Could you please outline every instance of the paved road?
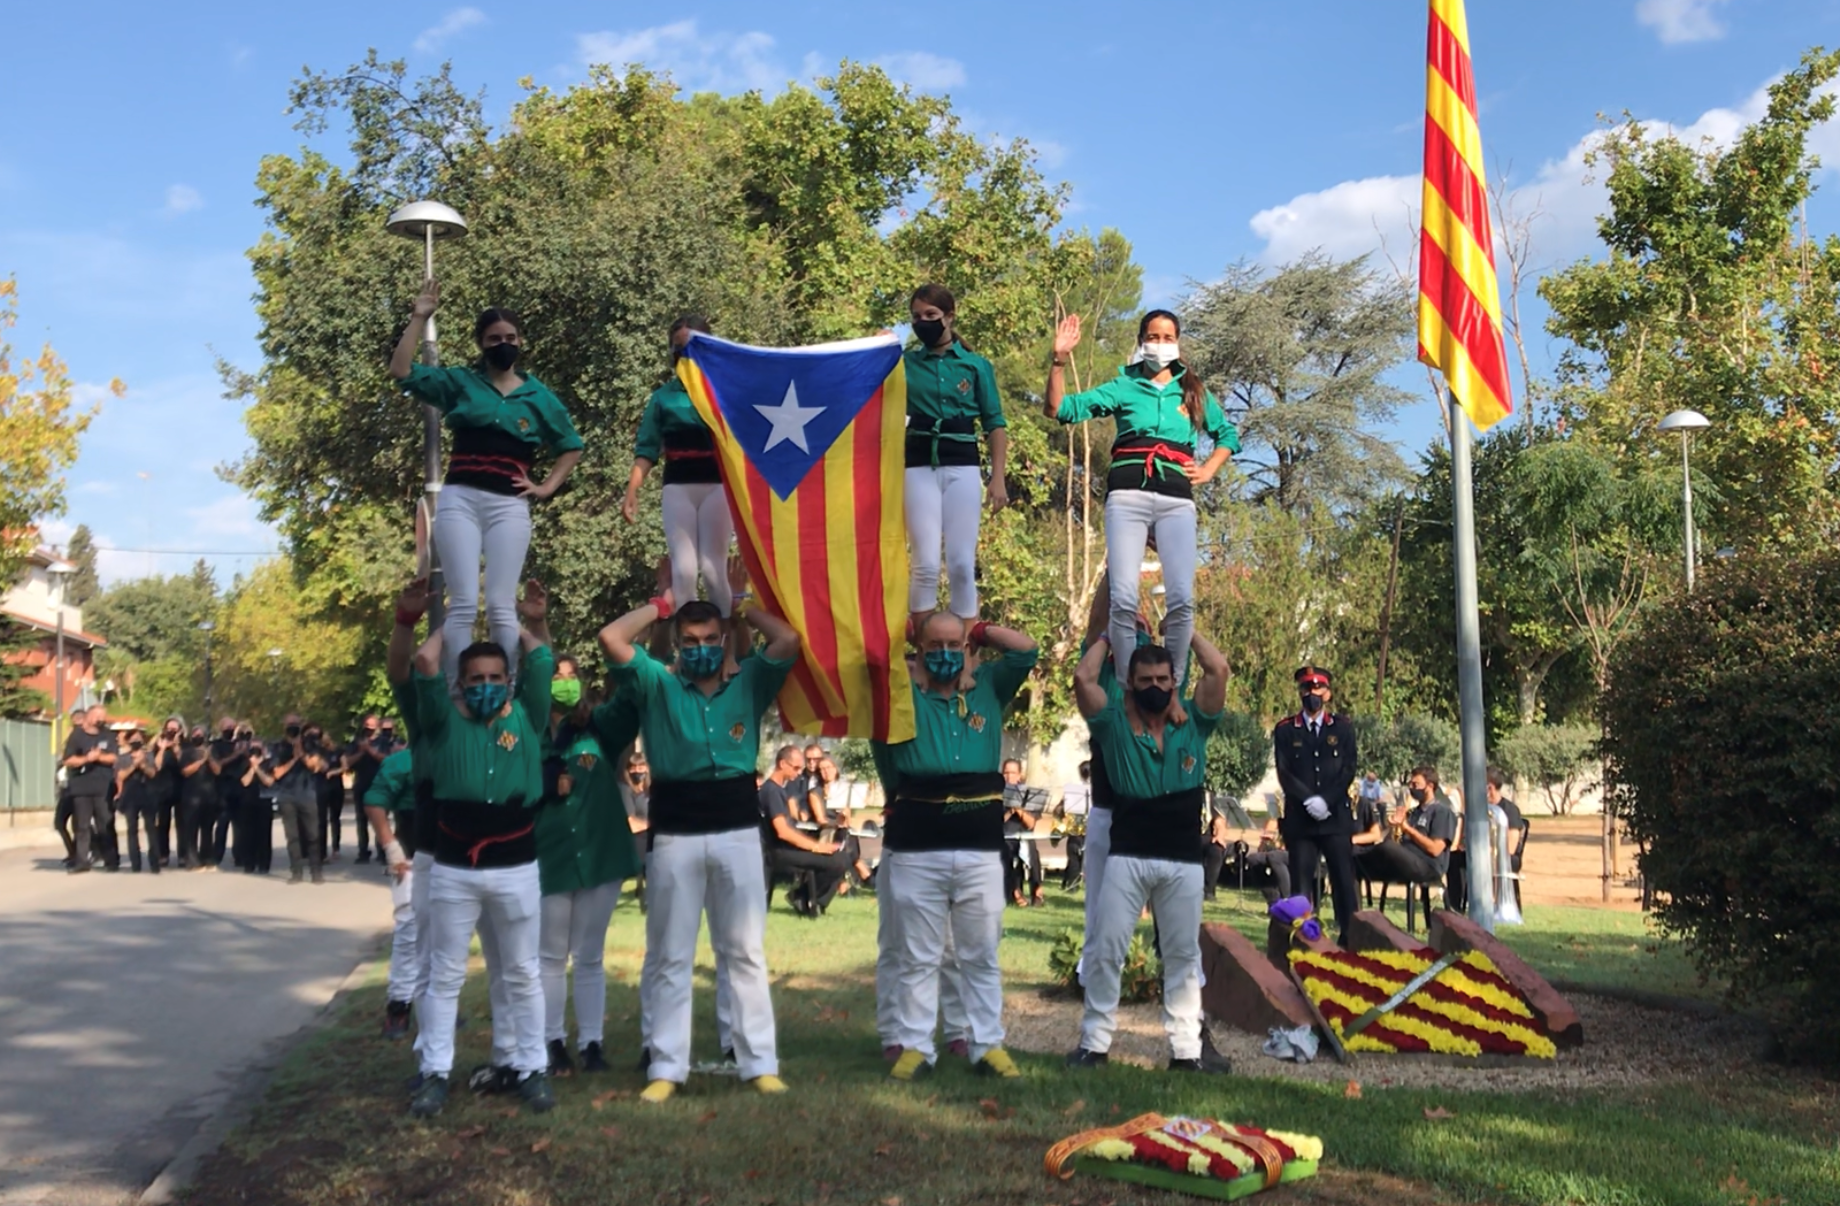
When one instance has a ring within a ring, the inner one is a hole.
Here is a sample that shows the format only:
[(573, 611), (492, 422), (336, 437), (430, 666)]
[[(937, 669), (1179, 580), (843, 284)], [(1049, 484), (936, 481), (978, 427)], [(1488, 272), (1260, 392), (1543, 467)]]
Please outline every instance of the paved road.
[(325, 1005), (357, 963), (376, 948), (389, 919), (389, 897), (377, 868), (334, 864), (325, 886), (288, 885), (284, 847), (277, 827), (276, 874), (261, 878), (232, 872), (66, 875), (59, 847), (0, 851), (0, 1206), (109, 1206), (135, 1198), (253, 1066), (269, 1061)]

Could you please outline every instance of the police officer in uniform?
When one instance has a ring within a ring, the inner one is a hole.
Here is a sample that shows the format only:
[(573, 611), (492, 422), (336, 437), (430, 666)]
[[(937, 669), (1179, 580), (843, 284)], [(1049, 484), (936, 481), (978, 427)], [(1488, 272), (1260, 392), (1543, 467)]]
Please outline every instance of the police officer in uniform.
[(1348, 926), (1358, 904), (1352, 838), (1356, 825), (1348, 794), (1357, 775), (1358, 760), (1354, 730), (1347, 718), (1330, 713), (1328, 706), (1333, 694), (1329, 672), (1311, 664), (1294, 672), (1301, 699), (1301, 712), (1282, 721), (1274, 728), (1274, 752), (1278, 781), (1284, 797), (1280, 831), (1288, 850), (1291, 880), (1298, 890), (1307, 892), (1314, 883), (1319, 857), (1327, 866), (1339, 939), (1345, 943)]

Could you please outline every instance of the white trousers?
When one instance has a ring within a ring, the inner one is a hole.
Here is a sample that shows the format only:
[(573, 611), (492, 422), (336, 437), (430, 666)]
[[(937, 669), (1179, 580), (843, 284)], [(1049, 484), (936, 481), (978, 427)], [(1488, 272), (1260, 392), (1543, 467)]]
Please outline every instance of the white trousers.
[(1084, 929), (1082, 951), (1076, 970), (1083, 981), (1097, 928), (1100, 898), (1110, 847), (1110, 829), (1113, 811), (1109, 808), (1092, 807), (1088, 812), (1083, 852), (1082, 873), (1084, 880)]
[(421, 1069), (424, 1074), (446, 1076), (452, 1071), (457, 1004), (465, 982), (471, 938), (476, 926), (481, 929), (482, 950), (497, 954), (502, 971), (503, 1006), (493, 1001), (495, 1063), (501, 1063), (497, 1049), (502, 1025), (512, 1046), (502, 1063), (525, 1075), (548, 1067), (543, 1036), (543, 996), (539, 964), (540, 890), (537, 864), (533, 862), (513, 867), (473, 869), (435, 863), (431, 877), (430, 906), (431, 977), (421, 1049)]
[(1201, 864), (1123, 856), (1110, 857), (1098, 910), (1097, 928), (1087, 948), (1081, 1047), (1094, 1052), (1109, 1052), (1115, 1030), (1123, 966), (1144, 905), (1148, 902), (1158, 920), (1163, 968), (1163, 1019), (1173, 1059), (1199, 1059), (1202, 1005), (1199, 941), (1204, 874)]
[(984, 488), (978, 465), (911, 468), (905, 469), (905, 514), (910, 554), (910, 612), (931, 611), (937, 607), (942, 555), (950, 591), (952, 613), (965, 618), (978, 615), (975, 561)]
[(1119, 685), (1129, 683), (1128, 662), (1135, 647), (1135, 629), (1143, 564), (1148, 538), (1154, 533), (1164, 586), (1164, 643), (1171, 655), (1178, 685), (1185, 679), (1194, 625), (1194, 587), (1197, 563), (1197, 510), (1194, 502), (1142, 490), (1120, 490), (1107, 493), (1104, 513), (1110, 598), (1108, 629)]
[(649, 1014), (650, 1079), (684, 1083), (689, 1073), (692, 1031), (692, 993), (696, 942), (703, 915), (707, 912), (711, 943), (719, 965), (726, 965), (733, 1018), (732, 1041), (742, 1079), (778, 1074), (775, 1028), (764, 950), (766, 907), (765, 871), (759, 829), (750, 828), (705, 835), (655, 834), (648, 878), (647, 948), (643, 973), (643, 991)]
[(728, 579), (727, 560), (734, 527), (722, 483), (678, 483), (662, 487), (662, 522), (671, 565), (672, 589), (678, 604), (698, 598), (697, 581), (700, 572), (709, 600), (726, 617), (732, 610), (732, 594)]
[(889, 901), (899, 916), (895, 934), (899, 949), (894, 1042), (905, 1049), (921, 1051), (930, 1063), (936, 1055), (935, 1036), (939, 1016), (941, 972), (949, 933), (962, 979), (962, 1003), (971, 1058), (975, 1061), (1003, 1042), (1001, 977), (997, 953), (1002, 930), (1003, 890), (1002, 854), (988, 851), (888, 852), (883, 863), (897, 866)]
[(433, 536), (445, 581), (448, 608), (443, 628), (443, 665), (450, 684), (457, 682), (459, 654), (473, 642), (473, 629), (480, 605), (480, 564), (484, 558), (484, 601), (490, 639), (506, 650), (515, 673), (520, 630), (515, 606), (531, 535), (530, 503), (522, 497), (502, 495), (463, 485), (445, 485), (440, 493)]
[[(888, 894), (892, 891), (888, 886), (898, 874), (897, 865), (885, 857), (876, 869), (878, 924), (876, 975), (876, 1027), (883, 1048), (900, 1045), (899, 987), (902, 946), (899, 937), (899, 910)], [(970, 1041), (964, 1003), (964, 985), (950, 926), (944, 930), (944, 948), (939, 974), (938, 996), (942, 1042), (947, 1046), (957, 1041)]]
[(419, 880), (426, 877), (412, 862), (411, 869), (400, 882), (391, 877), (390, 884), (393, 924), (388, 984), (388, 1000), (393, 1003), (401, 1002), (414, 1003), (420, 995), (423, 982), (423, 965), (420, 952), (418, 916), (415, 904)]
[(620, 880), (577, 891), (543, 895), (540, 907), (540, 964), (545, 1007), (545, 1041), (566, 1039), (565, 1013), (569, 962), (573, 959), (573, 991), (578, 1048), (603, 1041), (606, 998), (605, 948), (608, 929), (623, 885)]

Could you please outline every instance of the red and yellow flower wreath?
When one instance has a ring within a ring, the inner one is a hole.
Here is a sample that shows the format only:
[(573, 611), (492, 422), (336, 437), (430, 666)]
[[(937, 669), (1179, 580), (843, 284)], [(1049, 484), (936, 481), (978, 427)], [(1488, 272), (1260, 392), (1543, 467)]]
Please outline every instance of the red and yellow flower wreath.
[[(1485, 955), (1470, 951), (1399, 1006), (1345, 1041), (1350, 1051), (1383, 1053), (1426, 1052), (1470, 1056), (1497, 1054), (1555, 1058), (1557, 1048), (1525, 1001)], [(1308, 995), (1339, 1035), (1351, 1021), (1388, 999), (1439, 957), (1429, 947), (1411, 951), (1292, 951), (1290, 959)]]

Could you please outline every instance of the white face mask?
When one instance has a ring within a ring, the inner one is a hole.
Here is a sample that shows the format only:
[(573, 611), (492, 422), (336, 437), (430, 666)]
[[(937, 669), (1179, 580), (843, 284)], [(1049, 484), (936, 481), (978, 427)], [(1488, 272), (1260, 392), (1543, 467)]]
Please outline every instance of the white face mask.
[(1142, 343), (1139, 348), (1140, 362), (1153, 372), (1159, 372), (1180, 358), (1179, 344), (1175, 342), (1167, 343)]

